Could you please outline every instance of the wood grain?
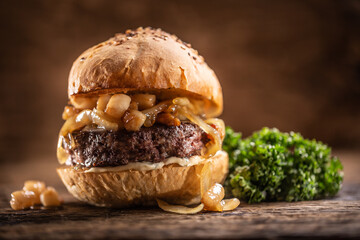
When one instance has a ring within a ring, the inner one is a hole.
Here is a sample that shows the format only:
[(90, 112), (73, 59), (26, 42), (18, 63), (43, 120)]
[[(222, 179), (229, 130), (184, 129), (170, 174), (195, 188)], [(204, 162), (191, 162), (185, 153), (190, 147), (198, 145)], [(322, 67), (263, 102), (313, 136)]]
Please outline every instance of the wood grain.
[[(125, 209), (115, 209), (91, 207), (75, 200), (59, 186), (59, 190), (66, 203), (61, 208), (40, 208), (23, 211), (14, 211), (9, 208), (9, 191), (19, 188), (19, 182), (0, 184), (0, 239), (92, 239), (103, 238), (110, 239), (127, 238), (168, 239), (201, 238), (205, 239), (214, 238), (231, 238), (254, 239), (265, 238), (270, 239), (307, 238), (311, 239), (334, 238), (353, 239), (360, 238), (360, 178), (352, 175), (351, 181), (345, 181), (344, 187), (335, 198), (322, 200), (291, 203), (282, 202), (255, 204), (250, 205), (243, 203), (235, 211), (220, 213), (207, 212), (195, 215), (179, 215), (167, 213), (157, 208)], [(360, 166), (360, 162), (356, 161), (359, 155), (344, 160), (345, 169), (355, 169)]]

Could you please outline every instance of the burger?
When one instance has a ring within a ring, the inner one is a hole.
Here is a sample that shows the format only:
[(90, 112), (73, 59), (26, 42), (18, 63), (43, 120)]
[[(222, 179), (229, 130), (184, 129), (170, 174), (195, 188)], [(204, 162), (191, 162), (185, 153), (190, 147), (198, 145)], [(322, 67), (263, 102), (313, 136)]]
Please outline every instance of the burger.
[(222, 149), (222, 141), (224, 137), (224, 122), (217, 118), (223, 111), (223, 99), (221, 86), (216, 76), (195, 49), (178, 38), (159, 29), (147, 28), (139, 28), (135, 30), (128, 30), (90, 48), (81, 54), (74, 62), (69, 75), (68, 84), (68, 104), (65, 108), (62, 116), (65, 122), (60, 131), (57, 149), (57, 157), (61, 166), (57, 168), (57, 172), (67, 189), (75, 198), (92, 205), (108, 207), (124, 207), (154, 205), (157, 199), (174, 204), (189, 205), (199, 203), (203, 192), (214, 183), (223, 183), (228, 171), (228, 156)]

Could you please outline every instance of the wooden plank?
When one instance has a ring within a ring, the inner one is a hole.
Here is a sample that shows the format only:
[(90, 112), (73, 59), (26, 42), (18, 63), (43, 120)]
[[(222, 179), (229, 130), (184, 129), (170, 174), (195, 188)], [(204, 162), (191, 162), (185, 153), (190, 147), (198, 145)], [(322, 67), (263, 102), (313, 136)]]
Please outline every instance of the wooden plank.
[[(61, 194), (65, 199), (65, 204), (59, 208), (38, 208), (33, 210), (19, 211), (14, 211), (9, 208), (9, 192), (16, 189), (22, 184), (18, 181), (0, 185), (0, 239), (86, 239), (107, 238), (111, 239), (122, 238), (171, 238), (175, 239), (184, 238), (241, 238), (245, 239), (260, 238), (333, 238), (337, 237), (346, 238), (360, 238), (360, 184), (359, 177), (353, 175), (350, 181), (346, 181), (343, 188), (335, 198), (323, 200), (291, 203), (281, 202), (248, 205), (242, 202), (239, 208), (232, 212), (216, 213), (211, 212), (194, 215), (179, 215), (167, 213), (157, 208), (127, 209), (119, 209), (99, 208), (86, 205), (74, 200), (64, 189), (58, 186)], [(360, 167), (360, 162), (352, 160), (350, 161), (344, 160), (346, 170), (350, 166), (354, 169)]]
[(63, 207), (56, 209), (39, 209), (23, 211), (13, 211), (9, 208), (2, 208), (0, 212), (0, 237), (4, 239), (23, 238), (31, 239), (38, 238), (67, 239), (74, 238), (78, 239), (83, 238), (89, 239), (100, 238), (194, 238), (265, 238), (330, 237), (340, 236), (344, 238), (360, 237), (360, 196), (357, 184), (343, 189), (337, 198), (325, 200), (291, 203), (266, 203), (250, 205), (242, 204), (236, 211), (223, 213), (203, 213), (195, 215), (179, 215), (166, 213), (157, 208), (124, 210), (118, 209), (99, 208), (88, 206), (75, 202), (66, 203)]

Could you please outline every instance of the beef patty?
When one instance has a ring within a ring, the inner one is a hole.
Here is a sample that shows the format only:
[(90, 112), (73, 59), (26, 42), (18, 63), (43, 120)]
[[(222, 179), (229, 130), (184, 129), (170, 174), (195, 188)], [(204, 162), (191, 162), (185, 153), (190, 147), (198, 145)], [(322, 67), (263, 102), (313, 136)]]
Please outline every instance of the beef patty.
[(167, 158), (172, 157), (190, 157), (194, 155), (200, 155), (203, 148), (209, 140), (205, 132), (202, 131), (199, 126), (187, 122), (177, 126), (155, 125), (151, 127), (142, 127), (139, 131), (129, 132), (125, 130), (113, 131), (100, 130), (90, 131), (78, 131), (72, 133), (74, 143), (72, 148), (69, 144), (64, 144), (64, 148), (71, 155), (66, 164), (75, 166), (76, 165), (84, 167), (104, 167), (125, 165), (131, 162), (151, 162), (155, 163), (163, 161)]

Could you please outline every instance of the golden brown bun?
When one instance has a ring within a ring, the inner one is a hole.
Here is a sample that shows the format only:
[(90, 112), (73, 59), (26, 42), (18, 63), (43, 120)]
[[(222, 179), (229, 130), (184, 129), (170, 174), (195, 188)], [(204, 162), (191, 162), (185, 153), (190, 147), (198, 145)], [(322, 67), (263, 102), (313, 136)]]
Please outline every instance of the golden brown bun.
[[(144, 206), (156, 205), (155, 199), (158, 198), (174, 204), (192, 204), (200, 202), (200, 183), (207, 177), (211, 177), (211, 185), (216, 182), (223, 183), (228, 172), (228, 155), (222, 151), (213, 157), (196, 165), (186, 167), (182, 167), (176, 164), (167, 165), (159, 169), (147, 171), (128, 170), (118, 172), (86, 173), (82, 170), (76, 170), (71, 167), (61, 167), (56, 170), (70, 193), (75, 197), (80, 200), (96, 206), (117, 207)], [(211, 171), (204, 171), (204, 167)], [(208, 173), (204, 177), (204, 172)]]
[(222, 90), (218, 80), (215, 74), (198, 54), (196, 50), (192, 49), (190, 45), (183, 42), (175, 36), (167, 33), (159, 29), (145, 28), (139, 28), (134, 31), (127, 30), (125, 34), (117, 34), (112, 38), (93, 47), (87, 50), (78, 57), (73, 64), (69, 77), (68, 94), (70, 99), (82, 95), (95, 95), (103, 93), (136, 92), (153, 92), (157, 94), (168, 96), (187, 96), (201, 99), (205, 101), (206, 108), (205, 112), (210, 118), (221, 114), (223, 107), (223, 101)]

